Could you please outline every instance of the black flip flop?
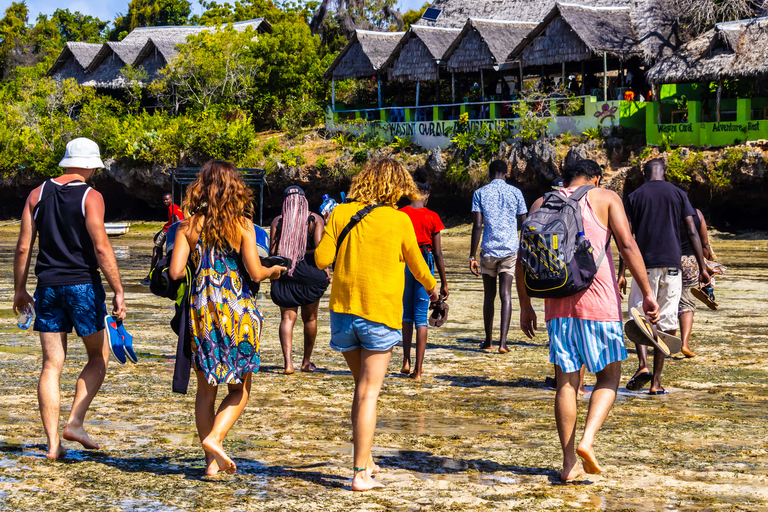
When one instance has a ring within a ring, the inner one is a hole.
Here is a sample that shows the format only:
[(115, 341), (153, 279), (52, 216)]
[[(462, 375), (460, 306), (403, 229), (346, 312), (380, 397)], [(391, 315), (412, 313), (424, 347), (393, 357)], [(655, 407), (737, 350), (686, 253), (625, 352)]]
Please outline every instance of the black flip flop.
[(661, 390), (653, 391), (649, 391), (648, 394), (652, 396), (665, 395), (669, 393), (667, 390), (662, 388)]
[(640, 390), (653, 379), (653, 374), (650, 372), (644, 372), (629, 380), (626, 386), (627, 389), (631, 391), (638, 391)]

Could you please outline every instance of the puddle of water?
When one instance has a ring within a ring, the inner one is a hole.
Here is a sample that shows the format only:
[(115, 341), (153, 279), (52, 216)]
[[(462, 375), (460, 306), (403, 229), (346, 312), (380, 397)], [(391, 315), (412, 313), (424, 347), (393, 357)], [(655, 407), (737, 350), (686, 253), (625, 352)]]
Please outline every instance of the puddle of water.
[(468, 436), (484, 432), (494, 432), (495, 426), (477, 420), (473, 418), (441, 417), (428, 413), (414, 412), (407, 416), (399, 417), (389, 417), (381, 418), (376, 427), (377, 432), (397, 434), (425, 434), (443, 436)]

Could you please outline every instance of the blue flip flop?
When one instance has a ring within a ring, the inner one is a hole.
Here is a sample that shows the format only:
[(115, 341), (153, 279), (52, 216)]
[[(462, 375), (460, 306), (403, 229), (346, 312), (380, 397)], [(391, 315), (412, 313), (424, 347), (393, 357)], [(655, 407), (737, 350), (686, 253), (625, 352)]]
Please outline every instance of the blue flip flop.
[(118, 332), (122, 338), (124, 351), (125, 355), (130, 362), (134, 363), (138, 363), (138, 358), (133, 349), (132, 342), (132, 335), (128, 333), (124, 326), (124, 322), (118, 322), (117, 324)]
[(666, 389), (660, 389), (662, 390), (653, 391), (649, 391), (648, 394), (652, 396), (665, 395), (669, 393)]
[(123, 340), (123, 336), (119, 333), (117, 321), (111, 316), (107, 315), (105, 318), (105, 324), (106, 332), (112, 354), (117, 361), (121, 364), (126, 364), (126, 355)]

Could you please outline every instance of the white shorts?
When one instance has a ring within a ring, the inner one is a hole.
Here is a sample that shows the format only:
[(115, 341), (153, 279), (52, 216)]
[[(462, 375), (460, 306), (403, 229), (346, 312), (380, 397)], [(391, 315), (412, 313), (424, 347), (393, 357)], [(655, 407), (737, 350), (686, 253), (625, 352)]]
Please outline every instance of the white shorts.
[[(678, 329), (678, 308), (682, 292), (682, 272), (679, 268), (666, 267), (662, 268), (646, 269), (650, 286), (660, 307), (660, 319), (656, 326), (663, 331), (672, 331)], [(642, 311), (643, 296), (639, 288), (633, 279), (628, 301), (628, 311), (634, 307)]]

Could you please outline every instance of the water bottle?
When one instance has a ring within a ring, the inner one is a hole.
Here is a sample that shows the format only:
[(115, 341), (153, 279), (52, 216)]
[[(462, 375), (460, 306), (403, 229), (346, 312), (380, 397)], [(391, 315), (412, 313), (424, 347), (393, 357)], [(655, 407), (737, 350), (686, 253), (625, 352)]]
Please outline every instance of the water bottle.
[(17, 320), (17, 326), (21, 329), (27, 330), (30, 326), (34, 318), (34, 310), (32, 306), (28, 304), (22, 311)]
[(320, 208), (320, 215), (324, 216), (328, 214), (337, 206), (337, 202), (327, 194), (324, 194), (322, 197), (323, 201)]

